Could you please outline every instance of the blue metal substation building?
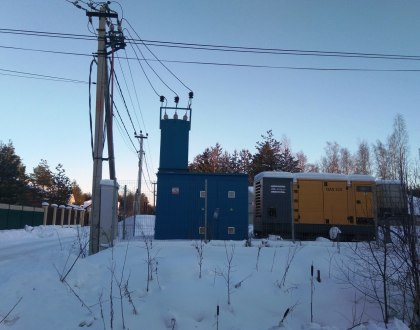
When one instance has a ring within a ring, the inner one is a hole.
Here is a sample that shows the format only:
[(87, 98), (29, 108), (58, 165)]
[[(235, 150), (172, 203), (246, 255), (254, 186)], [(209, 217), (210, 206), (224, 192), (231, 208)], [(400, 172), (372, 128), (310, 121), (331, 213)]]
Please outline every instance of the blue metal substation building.
[(160, 124), (161, 136), (159, 169), (157, 175), (156, 221), (155, 226), (155, 239), (194, 239), (217, 240), (241, 240), (248, 237), (248, 187), (246, 174), (204, 173), (192, 173), (188, 171), (188, 156), (189, 134), (191, 127), (191, 106), (187, 108), (160, 107)]

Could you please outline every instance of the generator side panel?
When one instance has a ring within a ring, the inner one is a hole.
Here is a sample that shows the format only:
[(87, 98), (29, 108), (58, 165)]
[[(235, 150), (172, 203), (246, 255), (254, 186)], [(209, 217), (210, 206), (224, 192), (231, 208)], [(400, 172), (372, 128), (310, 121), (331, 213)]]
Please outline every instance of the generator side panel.
[(344, 225), (348, 223), (348, 206), (347, 185), (347, 181), (323, 181), (324, 207), (324, 218), (322, 223), (336, 225)]
[(403, 194), (403, 186), (398, 183), (381, 183), (376, 185), (376, 197), (377, 205), (378, 219), (397, 219), (402, 217), (408, 213), (408, 211)]
[(263, 183), (263, 179), (254, 182), (254, 219), (253, 223), (254, 227), (254, 233), (258, 233), (262, 231), (262, 213), (263, 204), (262, 195)]
[(313, 180), (299, 179), (295, 185), (294, 194), (295, 223), (304, 224), (316, 224), (323, 223), (324, 215), (324, 210), (323, 206), (324, 202), (323, 189), (323, 182), (319, 180)]
[(375, 209), (375, 205), (374, 192), (375, 188), (374, 183), (357, 182), (353, 182), (354, 198), (355, 208), (355, 212), (356, 224), (361, 225), (374, 225)]
[(290, 178), (274, 178), (266, 177), (255, 183), (255, 215), (254, 232), (259, 236), (263, 236), (264, 237), (271, 234), (288, 237), (291, 233), (293, 212), (292, 205), (292, 184), (293, 180)]

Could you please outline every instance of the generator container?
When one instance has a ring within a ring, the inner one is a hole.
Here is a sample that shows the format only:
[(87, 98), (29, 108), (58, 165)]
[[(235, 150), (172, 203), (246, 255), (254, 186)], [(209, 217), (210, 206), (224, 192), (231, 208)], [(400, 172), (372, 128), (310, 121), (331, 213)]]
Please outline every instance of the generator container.
[(284, 237), (311, 239), (319, 236), (328, 237), (331, 227), (338, 227), (341, 233), (341, 237), (345, 239), (373, 239), (375, 231), (375, 214), (374, 191), (375, 181), (373, 177), (366, 175), (349, 175), (325, 173), (299, 173), (277, 172), (262, 172), (255, 177), (255, 209), (254, 230), (257, 236), (266, 236), (272, 234)]

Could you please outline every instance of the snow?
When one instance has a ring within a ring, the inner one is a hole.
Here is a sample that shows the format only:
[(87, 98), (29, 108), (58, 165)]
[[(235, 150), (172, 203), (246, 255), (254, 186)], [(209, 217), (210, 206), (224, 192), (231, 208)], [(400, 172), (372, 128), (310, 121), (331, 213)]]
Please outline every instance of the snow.
[(354, 181), (358, 181), (375, 182), (375, 178), (373, 176), (367, 175), (353, 174), (349, 175), (332, 173), (295, 173), (276, 171), (267, 171), (259, 173), (255, 177), (255, 182), (265, 177), (268, 178), (285, 178), (297, 180), (298, 179), (305, 179), (330, 180), (347, 181), (349, 182)]
[[(122, 311), (126, 329), (212, 329), (253, 330), (283, 329), (326, 330), (348, 329), (357, 324), (363, 323), (353, 328), (359, 330), (380, 330), (385, 329), (378, 306), (364, 300), (354, 290), (338, 281), (339, 271), (335, 266), (351, 249), (344, 243), (337, 244), (325, 239), (295, 243), (275, 237), (271, 240), (252, 240), (252, 247), (245, 247), (245, 241), (211, 241), (203, 245), (198, 241), (177, 240), (171, 241), (146, 241), (139, 239), (116, 242), (115, 246), (94, 255), (78, 259), (63, 283), (60, 279), (70, 268), (79, 253), (79, 242), (86, 242), (89, 228), (52, 226), (41, 226), (15, 230), (0, 231), (0, 320), (10, 313), (0, 325), (0, 329), (111, 329), (111, 295), (113, 306), (112, 329), (123, 329)], [(147, 255), (146, 242), (151, 243), (150, 255), (155, 260), (153, 276), (147, 293)], [(310, 314), (311, 280), (310, 271), (311, 265), (321, 273), (321, 282), (313, 281), (313, 323)], [(231, 305), (227, 300), (227, 257), (232, 255), (231, 286)], [(127, 283), (133, 305), (125, 297), (121, 309), (118, 282)], [(400, 320), (393, 320), (387, 327), (392, 330), (408, 330)], [(202, 278), (199, 278), (199, 261), (197, 248), (203, 247)], [(286, 260), (294, 253), (294, 258), (285, 277)], [(289, 313), (280, 325), (281, 318), (289, 307)], [(217, 305), (220, 312), (217, 317)], [(138, 313), (133, 313), (133, 306)]]

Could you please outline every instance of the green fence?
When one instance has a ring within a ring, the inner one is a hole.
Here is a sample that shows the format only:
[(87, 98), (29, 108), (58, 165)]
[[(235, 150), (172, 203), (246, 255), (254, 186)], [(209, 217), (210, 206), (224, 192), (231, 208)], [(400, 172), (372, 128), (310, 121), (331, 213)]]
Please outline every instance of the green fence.
[(0, 204), (0, 230), (15, 229), (21, 229), (25, 227), (25, 225), (34, 226), (38, 226), (43, 224), (43, 218), (44, 212), (43, 208), (30, 207), (17, 205)]

